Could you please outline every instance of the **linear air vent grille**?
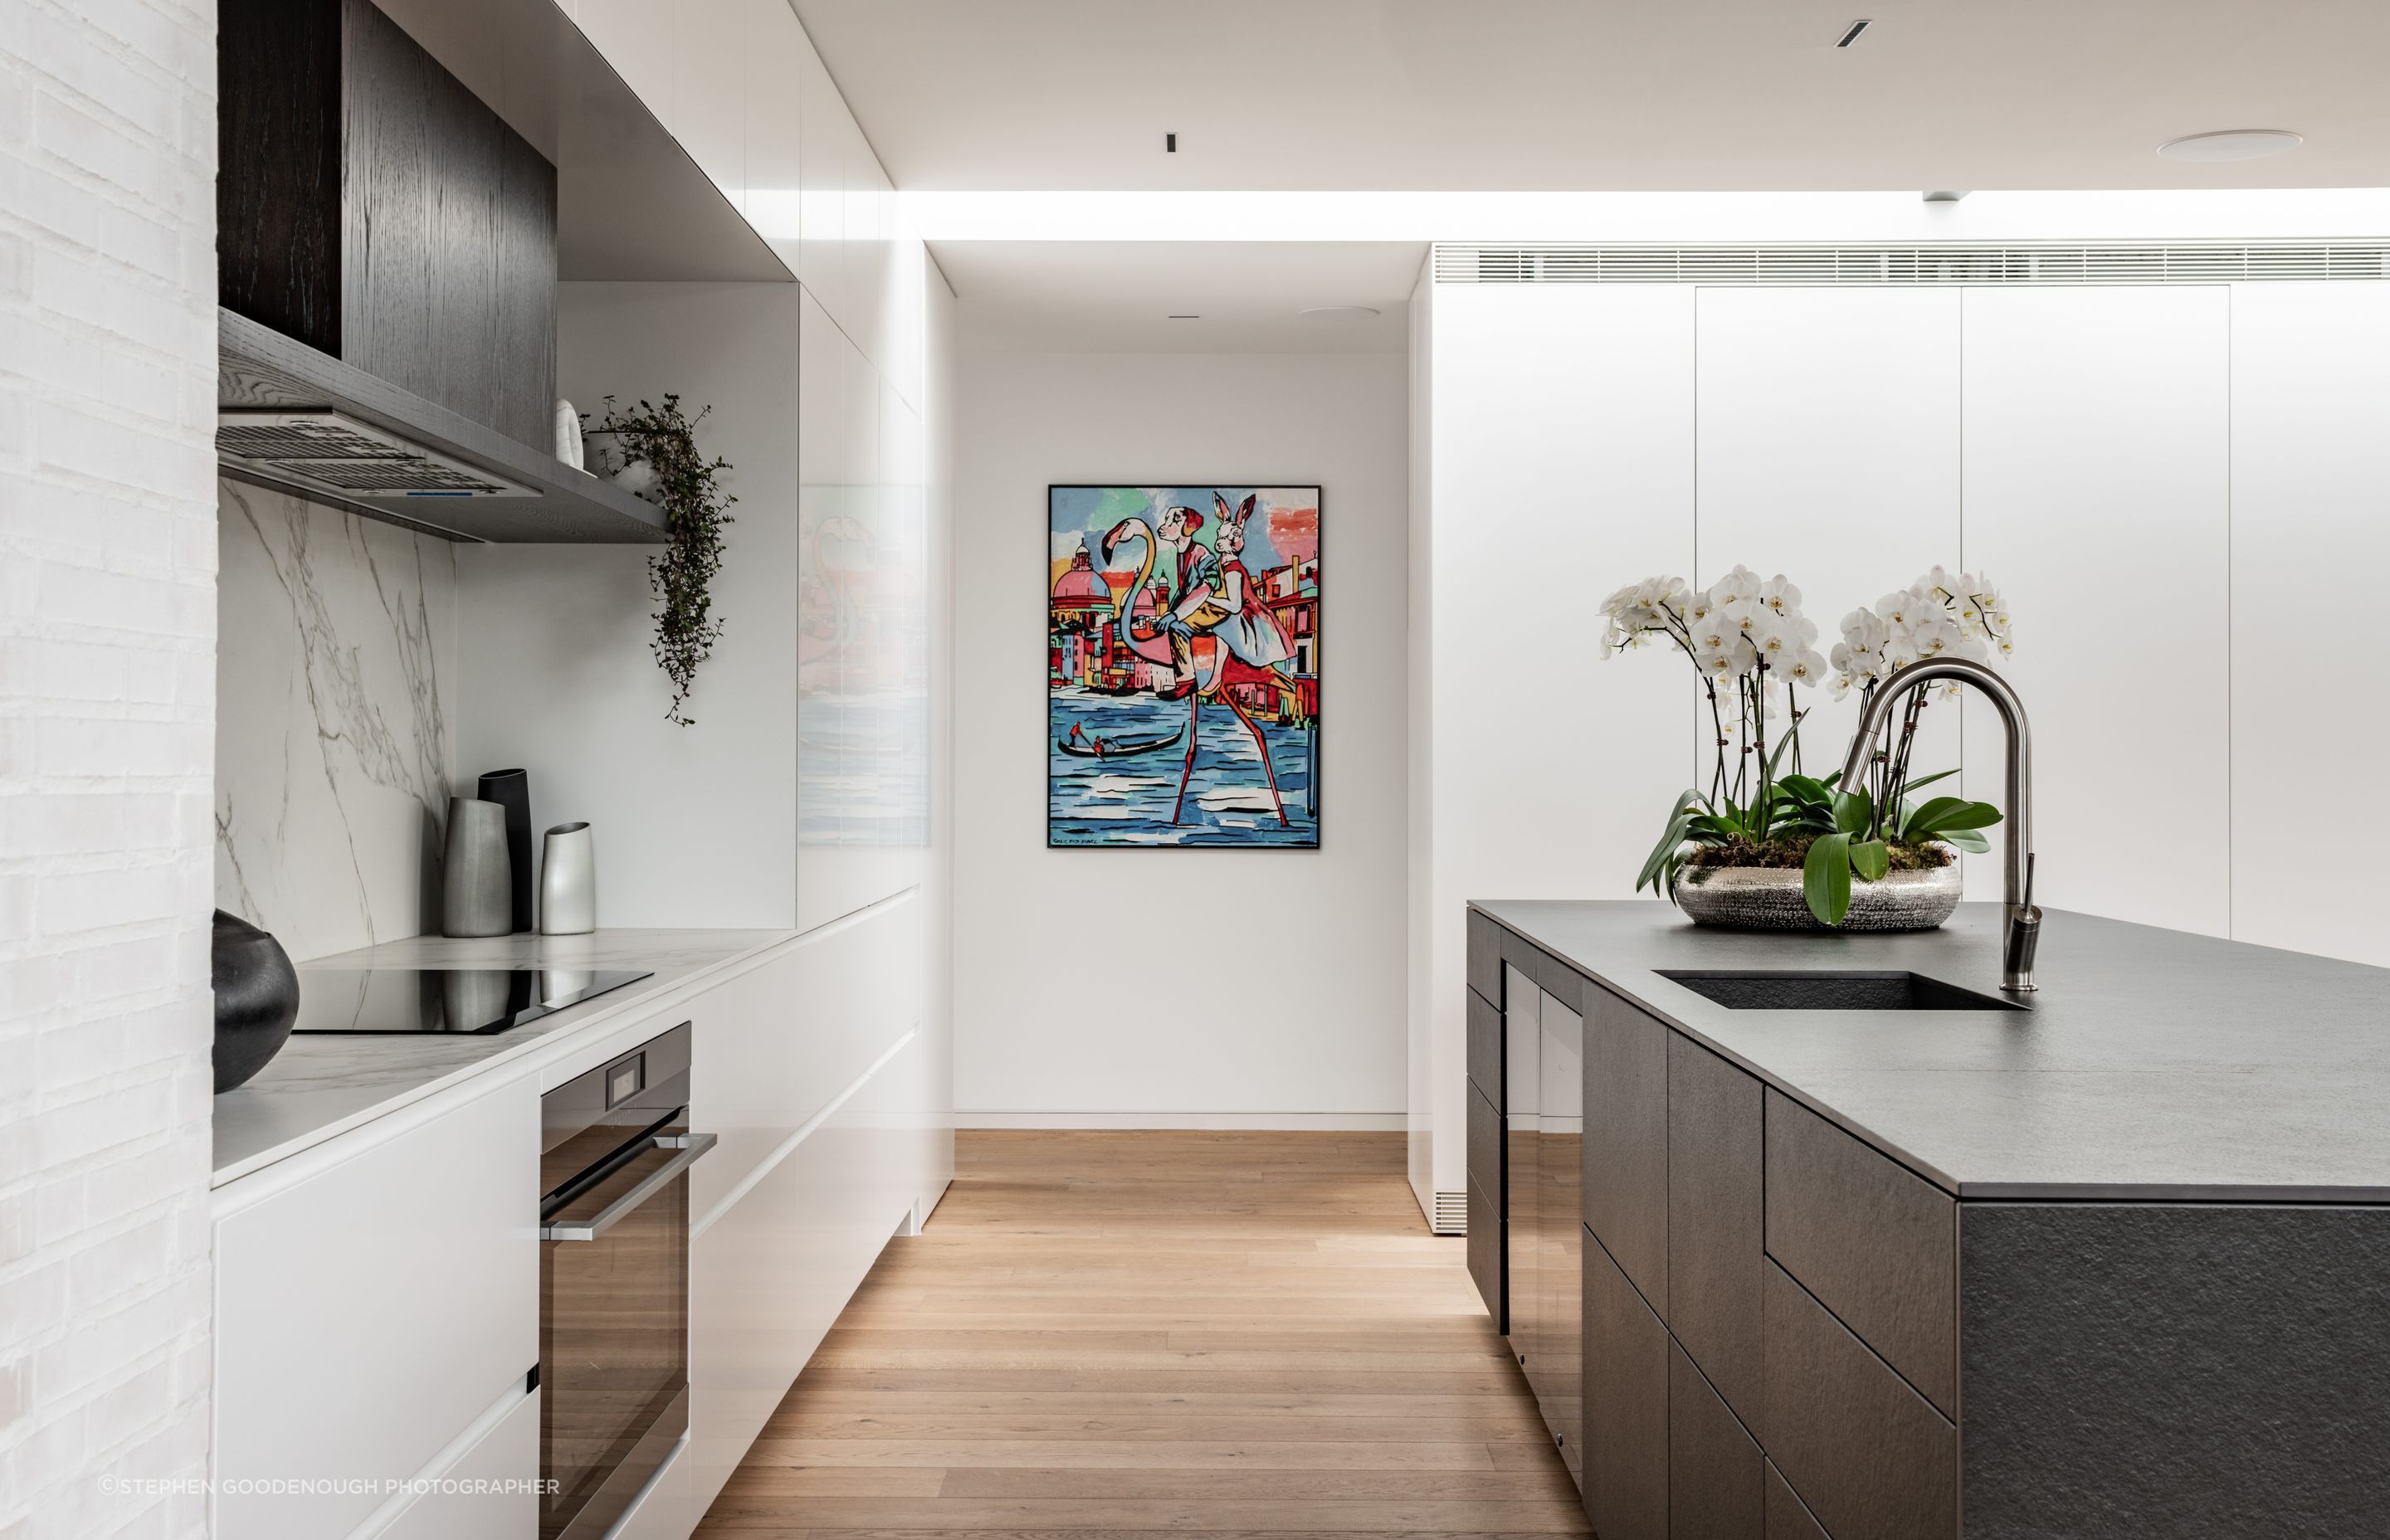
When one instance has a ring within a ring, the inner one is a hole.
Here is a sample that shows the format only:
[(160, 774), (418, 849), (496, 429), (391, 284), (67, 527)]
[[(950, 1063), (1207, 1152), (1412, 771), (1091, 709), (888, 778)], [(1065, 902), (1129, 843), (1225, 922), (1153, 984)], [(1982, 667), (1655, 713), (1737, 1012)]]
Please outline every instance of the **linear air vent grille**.
[(1438, 1190), (1434, 1194), (1434, 1211), (1431, 1219), (1432, 1233), (1442, 1236), (1465, 1236), (1468, 1229), (1468, 1206), (1466, 1191)]
[(2205, 284), (2260, 281), (2381, 280), (2390, 276), (2390, 243), (2308, 243), (2215, 245), (1990, 245), (1975, 244), (1709, 246), (1440, 245), (1434, 250), (1434, 281), (1452, 284), (1635, 283), (1775, 286)]

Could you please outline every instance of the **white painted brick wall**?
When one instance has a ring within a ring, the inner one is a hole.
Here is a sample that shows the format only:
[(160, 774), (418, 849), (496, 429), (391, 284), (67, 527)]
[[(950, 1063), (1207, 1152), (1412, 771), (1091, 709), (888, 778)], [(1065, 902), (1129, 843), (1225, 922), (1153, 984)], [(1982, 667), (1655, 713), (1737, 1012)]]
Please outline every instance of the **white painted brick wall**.
[(210, 1006), (214, 611), (214, 0), (0, 0), (0, 1538), (204, 1535), (204, 1478), (208, 1433)]

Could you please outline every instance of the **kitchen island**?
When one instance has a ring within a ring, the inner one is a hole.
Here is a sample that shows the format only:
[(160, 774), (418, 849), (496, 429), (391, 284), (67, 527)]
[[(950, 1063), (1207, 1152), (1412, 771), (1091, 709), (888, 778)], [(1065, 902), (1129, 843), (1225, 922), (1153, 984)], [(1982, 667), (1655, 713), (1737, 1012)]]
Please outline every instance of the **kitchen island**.
[[(1941, 931), (1889, 936), (1785, 936), (1698, 930), (1664, 903), (1520, 902), (1475, 904), (1470, 914), (1472, 1268), (1497, 1317), (1527, 1321), (1565, 1425), (1575, 1424), (1587, 1507), (1604, 1537), (1687, 1534), (1908, 1536), (2378, 1534), (2390, 1505), (2390, 971), (2057, 911), (2043, 925), (2039, 993), (2002, 997), (1998, 906), (1969, 905)], [(1536, 1185), (1552, 1208), (1555, 1158), (1569, 1170), (1568, 1248), (1548, 1213), (1525, 1252), (1500, 1232), (1519, 1221), (1509, 1169), (1526, 1154), (1545, 1167)], [(1563, 1333), (1544, 1277), (1523, 1318), (1512, 1273), (1559, 1267), (1583, 1316)], [(1518, 1095), (1535, 1077), (1529, 1034), (1543, 1045), (1543, 1109)], [(1556, 1367), (1550, 1350), (1564, 1340), (1582, 1361)], [(1555, 1061), (1582, 1077), (1556, 1097)]]

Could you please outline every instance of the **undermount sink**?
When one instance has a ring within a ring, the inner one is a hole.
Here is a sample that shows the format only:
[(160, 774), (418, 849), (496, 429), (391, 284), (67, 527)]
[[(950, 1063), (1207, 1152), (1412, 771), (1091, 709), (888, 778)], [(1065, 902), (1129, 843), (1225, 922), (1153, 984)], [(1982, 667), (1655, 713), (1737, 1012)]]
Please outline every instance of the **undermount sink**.
[(2019, 1011), (2022, 1006), (1908, 970), (1663, 970), (1661, 975), (1729, 1009), (1801, 1010), (1908, 1010)]

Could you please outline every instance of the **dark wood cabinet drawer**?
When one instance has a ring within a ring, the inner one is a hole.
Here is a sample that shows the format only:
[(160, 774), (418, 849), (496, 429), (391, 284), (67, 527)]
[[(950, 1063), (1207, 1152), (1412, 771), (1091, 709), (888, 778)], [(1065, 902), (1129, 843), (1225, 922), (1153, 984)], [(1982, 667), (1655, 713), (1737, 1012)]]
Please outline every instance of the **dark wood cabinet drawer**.
[(1588, 1232), (1583, 1241), (1583, 1491), (1587, 1513), (1600, 1540), (1668, 1540), (1670, 1518), (1669, 1413), (1670, 1341), (1664, 1326), (1594, 1237)]
[(1667, 1167), (1668, 1325), (1693, 1361), (1741, 1419), (1757, 1429), (1762, 1409), (1762, 1277), (1765, 1261), (1763, 1084), (1684, 1036), (1671, 1031), (1669, 1037)]
[(1473, 1174), (1467, 1184), (1467, 1266), (1497, 1331), (1508, 1332), (1507, 1242), (1501, 1207), (1481, 1188)]
[(1467, 1062), (1469, 1078), (1499, 1113), (1506, 1110), (1506, 1092), (1504, 1081), (1504, 1018), (1501, 1009), (1473, 990), (1467, 993)]
[(1949, 1540), (1957, 1534), (1957, 1433), (1951, 1423), (1780, 1269), (1770, 1264), (1765, 1274), (1765, 1432), (1767, 1455), (1835, 1540)]
[(1765, 1526), (1763, 1457), (1759, 1447), (1677, 1342), (1670, 1348), (1669, 1432), (1670, 1540), (1763, 1540)]
[(1504, 1189), (1504, 1120), (1472, 1085), (1465, 1098), (1467, 1110), (1467, 1173), (1470, 1180), (1485, 1188), (1489, 1196), (1498, 1198)]
[(1767, 1252), (1947, 1417), (1956, 1410), (1957, 1204), (1947, 1194), (1771, 1088), (1767, 1094)]
[(1583, 1098), (1584, 1137), (1583, 1203), (1586, 1222), (1655, 1310), (1668, 1311), (1668, 1043), (1675, 1034), (1660, 1021), (1597, 985), (1585, 988)]
[(1830, 1540), (1825, 1532), (1793, 1493), (1772, 1463), (1766, 1463), (1765, 1540)]
[(1467, 944), (1466, 975), (1470, 988), (1498, 1007), (1503, 1004), (1500, 973), (1503, 940), (1507, 932), (1488, 917), (1471, 908), (1467, 915)]

